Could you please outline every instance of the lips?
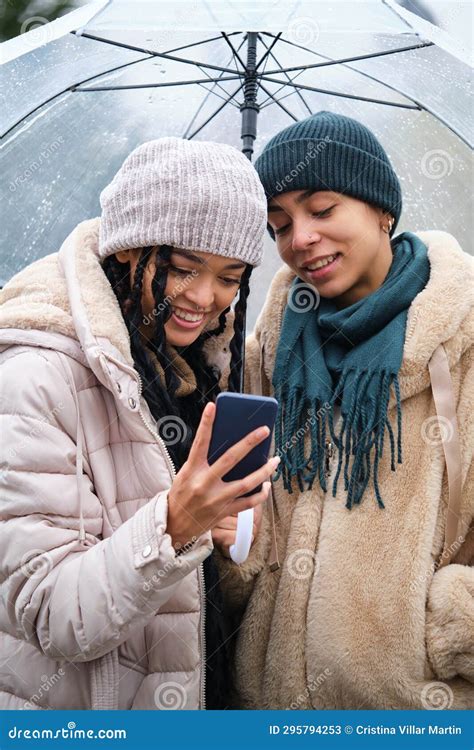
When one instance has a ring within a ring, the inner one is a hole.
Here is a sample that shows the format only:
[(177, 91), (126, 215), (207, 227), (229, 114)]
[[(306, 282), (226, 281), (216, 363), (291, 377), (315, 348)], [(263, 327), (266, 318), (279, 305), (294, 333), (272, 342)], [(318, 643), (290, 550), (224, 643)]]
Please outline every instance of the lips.
[(172, 309), (174, 314), (181, 319), (186, 320), (189, 322), (196, 322), (201, 321), (204, 317), (204, 313), (200, 312), (200, 313), (193, 311), (188, 310), (184, 308), (178, 307), (173, 307)]
[(340, 253), (336, 253), (331, 256), (327, 256), (323, 259), (319, 259), (312, 262), (303, 268), (305, 274), (314, 280), (324, 278), (337, 268), (340, 261), (341, 255)]
[(201, 326), (205, 318), (205, 314), (193, 312), (187, 310), (183, 308), (173, 307), (172, 310), (172, 314), (171, 318), (177, 326), (190, 330), (198, 328)]
[(307, 263), (302, 266), (302, 269), (306, 271), (308, 270), (312, 271), (317, 270), (322, 267), (333, 261), (341, 253), (337, 252), (332, 254), (318, 257), (313, 259)]

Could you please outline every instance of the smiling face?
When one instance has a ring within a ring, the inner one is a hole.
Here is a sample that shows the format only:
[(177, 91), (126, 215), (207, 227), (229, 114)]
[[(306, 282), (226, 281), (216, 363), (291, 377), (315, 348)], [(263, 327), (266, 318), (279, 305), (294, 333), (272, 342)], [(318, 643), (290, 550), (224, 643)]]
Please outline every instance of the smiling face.
[(322, 297), (334, 299), (339, 309), (353, 304), (374, 291), (383, 283), (392, 262), (392, 254), (389, 236), (381, 227), (386, 227), (390, 218), (383, 211), (357, 199), (329, 191), (296, 190), (282, 194), (269, 202), (268, 220), (275, 234), (278, 251), (283, 261), (303, 280), (315, 287)]
[[(246, 267), (245, 262), (205, 252), (183, 250), (174, 248), (171, 255), (166, 287), (164, 296), (172, 309), (172, 315), (165, 325), (166, 339), (170, 345), (180, 347), (188, 346), (194, 342), (208, 325), (230, 306), (239, 289), (241, 278)], [(155, 247), (143, 275), (142, 296), (143, 323), (142, 330), (144, 336), (150, 338), (157, 312), (152, 289), (152, 281), (156, 268), (156, 258), (159, 248)], [(118, 251), (115, 256), (122, 263), (130, 262), (132, 284), (136, 267), (141, 254), (141, 249)]]

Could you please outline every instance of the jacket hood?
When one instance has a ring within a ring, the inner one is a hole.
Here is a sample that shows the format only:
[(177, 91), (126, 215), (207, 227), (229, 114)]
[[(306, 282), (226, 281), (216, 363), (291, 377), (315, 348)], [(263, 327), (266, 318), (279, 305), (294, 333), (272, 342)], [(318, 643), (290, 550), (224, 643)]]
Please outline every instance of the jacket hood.
[[(0, 293), (0, 345), (23, 344), (59, 349), (90, 366), (99, 377), (104, 365), (97, 365), (102, 355), (129, 371), (133, 370), (133, 360), (130, 349), (130, 338), (115, 295), (102, 269), (99, 254), (99, 218), (80, 223), (65, 240), (59, 251), (32, 263), (12, 278)], [(224, 369), (226, 362), (221, 353), (233, 334), (233, 315), (229, 313), (227, 327), (221, 336), (206, 342), (205, 349), (209, 361)]]
[[(428, 387), (430, 382), (428, 363), (438, 346), (444, 344), (451, 368), (458, 362), (465, 350), (471, 347), (474, 339), (474, 259), (462, 250), (453, 236), (443, 231), (421, 231), (415, 233), (427, 247), (430, 266), (430, 277), (426, 286), (414, 299), (409, 309), (402, 364), (399, 375), (403, 399)], [(264, 307), (256, 325), (257, 338), (267, 353), (264, 359), (266, 376), (271, 381), (283, 314), (287, 299), (288, 291), (296, 274), (285, 265), (275, 275)]]

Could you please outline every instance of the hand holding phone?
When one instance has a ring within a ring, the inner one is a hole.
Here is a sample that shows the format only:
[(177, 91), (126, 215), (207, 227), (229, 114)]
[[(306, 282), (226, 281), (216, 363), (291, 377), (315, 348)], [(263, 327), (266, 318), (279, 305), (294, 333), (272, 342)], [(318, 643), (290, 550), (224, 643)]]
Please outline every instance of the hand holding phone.
[(257, 446), (268, 438), (270, 431), (267, 426), (251, 431), (226, 451), (210, 465), (208, 458), (214, 421), (216, 416), (216, 404), (208, 403), (203, 412), (188, 458), (176, 476), (168, 493), (167, 532), (171, 537), (174, 548), (180, 549), (196, 541), (203, 533), (212, 529), (225, 517), (256, 507), (266, 500), (268, 493), (268, 486), (258, 492), (254, 489), (259, 487), (271, 477), (279, 463), (279, 458), (275, 457), (267, 461), (256, 470), (240, 479), (224, 480), (235, 467)]
[[(242, 479), (267, 463), (277, 411), (278, 402), (273, 398), (231, 393), (220, 393), (216, 401), (216, 413), (208, 456), (210, 466), (225, 453), (229, 448), (255, 429), (262, 426), (268, 427), (269, 431), (267, 438), (256, 446), (248, 453), (223, 477), (223, 481), (230, 481)], [(247, 558), (251, 547), (254, 517), (253, 508), (239, 512), (235, 543), (230, 548), (230, 555), (234, 562), (241, 565)], [(248, 492), (247, 496), (261, 491), (261, 484)]]

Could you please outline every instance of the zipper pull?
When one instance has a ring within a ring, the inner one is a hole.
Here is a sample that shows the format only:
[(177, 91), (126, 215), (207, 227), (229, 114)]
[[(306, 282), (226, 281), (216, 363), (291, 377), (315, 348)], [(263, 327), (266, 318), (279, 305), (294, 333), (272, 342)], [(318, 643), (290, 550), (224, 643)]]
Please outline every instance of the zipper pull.
[(331, 460), (334, 455), (334, 444), (328, 440), (325, 447), (325, 474), (326, 480), (329, 476), (330, 472), (330, 466)]

